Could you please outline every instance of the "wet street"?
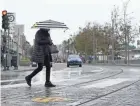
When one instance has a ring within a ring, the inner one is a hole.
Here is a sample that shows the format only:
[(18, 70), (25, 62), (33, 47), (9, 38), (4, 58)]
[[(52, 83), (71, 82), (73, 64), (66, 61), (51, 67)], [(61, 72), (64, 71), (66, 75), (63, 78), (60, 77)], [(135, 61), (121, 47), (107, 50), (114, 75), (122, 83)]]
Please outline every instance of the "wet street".
[(26, 83), (25, 82), (24, 77), (30, 73), (31, 73), (31, 71), (9, 72), (2, 72), (1, 79), (1, 102), (2, 106), (140, 106), (140, 67), (112, 66), (97, 66), (83, 65), (83, 67), (78, 67), (76, 66), (68, 68), (67, 69), (66, 64), (54, 64), (53, 69), (52, 67), (51, 80), (52, 82), (57, 85), (55, 88), (46, 88), (44, 87), (45, 79), (45, 69), (32, 79), (32, 87), (28, 87)]

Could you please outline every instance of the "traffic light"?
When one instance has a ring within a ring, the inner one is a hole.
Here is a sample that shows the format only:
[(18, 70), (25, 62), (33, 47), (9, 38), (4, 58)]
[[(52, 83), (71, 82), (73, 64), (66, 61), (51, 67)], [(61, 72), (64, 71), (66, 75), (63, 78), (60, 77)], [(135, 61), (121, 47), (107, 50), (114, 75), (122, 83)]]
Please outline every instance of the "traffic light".
[(2, 28), (5, 29), (9, 29), (9, 21), (8, 17), (7, 12), (5, 9), (3, 12), (2, 10)]

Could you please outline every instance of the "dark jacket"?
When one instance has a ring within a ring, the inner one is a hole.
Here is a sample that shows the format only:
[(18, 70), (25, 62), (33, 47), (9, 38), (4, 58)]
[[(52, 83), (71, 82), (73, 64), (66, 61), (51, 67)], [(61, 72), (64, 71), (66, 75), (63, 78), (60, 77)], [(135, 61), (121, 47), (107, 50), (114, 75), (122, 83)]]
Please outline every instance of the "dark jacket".
[(50, 51), (51, 53), (50, 49), (50, 45), (52, 45), (52, 41), (49, 34), (46, 30), (42, 29), (41, 29), (39, 30), (38, 30), (35, 36), (35, 39), (33, 52), (32, 57), (32, 61), (38, 63), (44, 63), (45, 56), (48, 55), (49, 55)]

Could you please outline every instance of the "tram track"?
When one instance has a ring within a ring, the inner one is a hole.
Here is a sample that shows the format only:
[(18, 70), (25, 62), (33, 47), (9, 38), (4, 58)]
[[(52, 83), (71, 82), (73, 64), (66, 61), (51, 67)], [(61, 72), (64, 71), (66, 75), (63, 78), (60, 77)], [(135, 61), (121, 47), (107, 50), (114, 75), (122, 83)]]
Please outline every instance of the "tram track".
[[(107, 76), (105, 77), (99, 78), (92, 80), (83, 82), (76, 84), (71, 85), (58, 88), (54, 89), (54, 91), (66, 88), (68, 87), (79, 86), (86, 83), (89, 83), (102, 80), (116, 76), (123, 73), (123, 70), (121, 69), (119, 69), (120, 71), (112, 75)], [(30, 94), (32, 95), (23, 94), (25, 95), (22, 95), (18, 96), (20, 95), (16, 96), (18, 95), (14, 96), (9, 96), (11, 97), (4, 99), (6, 98), (2, 98), (2, 101), (0, 102), (4, 103), (8, 100), (14, 99), (17, 98), (27, 98), (35, 95)], [(37, 92), (39, 91), (35, 92), (33, 93), (36, 94), (44, 92), (46, 90), (40, 90), (42, 91)], [(97, 73), (95, 74), (99, 74), (103, 72), (104, 71), (101, 71)], [(94, 73), (93, 77), (95, 75)], [(87, 76), (87, 78), (88, 78), (88, 77)]]
[[(139, 82), (140, 80), (140, 79), (138, 80), (137, 80), (129, 84), (119, 88), (110, 92), (96, 97), (83, 102), (75, 105), (67, 105), (70, 106), (91, 106), (90, 102), (94, 102), (94, 101), (102, 98), (110, 95), (117, 92), (129, 87)], [(88, 102), (90, 105), (87, 105)]]

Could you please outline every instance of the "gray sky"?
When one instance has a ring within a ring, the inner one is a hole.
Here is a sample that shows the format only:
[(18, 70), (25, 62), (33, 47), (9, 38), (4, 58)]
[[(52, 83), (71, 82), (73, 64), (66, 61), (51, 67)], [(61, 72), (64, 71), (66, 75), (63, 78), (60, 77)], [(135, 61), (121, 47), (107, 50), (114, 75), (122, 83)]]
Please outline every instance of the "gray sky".
[[(60, 44), (63, 40), (68, 38), (70, 33), (71, 34), (77, 32), (79, 27), (84, 27), (85, 24), (90, 21), (93, 22), (97, 21), (97, 22), (102, 24), (110, 21), (110, 13), (113, 8), (114, 5), (116, 5), (122, 8), (122, 0), (5, 0), (3, 1), (4, 5), (4, 7), (1, 2), (0, 5), (1, 9), (5, 9), (9, 11), (10, 12), (15, 12), (16, 14), (16, 20), (17, 24), (25, 24), (25, 34), (27, 38), (27, 39), (31, 44), (33, 43), (34, 35), (36, 31), (35, 29), (31, 29), (30, 27), (37, 21), (42, 21), (50, 19), (57, 21), (64, 22), (70, 29), (70, 30), (64, 33), (63, 30), (55, 30), (51, 31), (51, 35), (53, 40), (55, 44)], [(140, 9), (139, 4), (140, 4), (140, 0), (131, 0), (128, 6), (128, 13), (134, 12), (134, 13), (130, 15), (136, 18), (134, 20), (135, 24), (136, 22), (140, 24), (140, 12), (139, 14)], [(123, 0), (125, 1), (127, 0)]]

